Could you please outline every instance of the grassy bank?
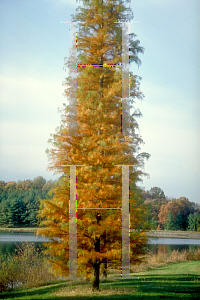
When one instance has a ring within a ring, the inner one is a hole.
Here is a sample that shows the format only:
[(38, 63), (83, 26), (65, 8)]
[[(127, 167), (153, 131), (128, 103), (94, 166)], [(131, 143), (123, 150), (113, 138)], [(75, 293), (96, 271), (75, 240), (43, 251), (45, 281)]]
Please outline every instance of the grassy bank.
[[(50, 263), (49, 263), (46, 255), (42, 252), (35, 248), (33, 244), (28, 242), (25, 242), (17, 246), (16, 253), (11, 255), (11, 254), (4, 255), (0, 256), (0, 290), (7, 291), (14, 289), (17, 285), (22, 288), (28, 288), (44, 286), (52, 282), (53, 281), (57, 281), (58, 277), (52, 273)], [(138, 264), (131, 265), (131, 274), (142, 272), (151, 269), (155, 269), (159, 267), (163, 267), (170, 264), (181, 262), (193, 261), (200, 262), (200, 248), (194, 250), (182, 250), (180, 253), (178, 250), (174, 250), (168, 253), (163, 253), (163, 252), (155, 254), (150, 253), (144, 256), (142, 263)], [(108, 276), (112, 276), (112, 274), (116, 274), (120, 275), (121, 271), (120, 265), (117, 269), (108, 269)]]
[(144, 272), (132, 274), (130, 279), (118, 280), (113, 279), (114, 275), (109, 275), (108, 279), (100, 284), (100, 292), (91, 292), (91, 284), (80, 282), (60, 281), (56, 283), (37, 288), (25, 289), (7, 293), (2, 293), (0, 298), (9, 300), (12, 299), (18, 300), (45, 299), (45, 300), (50, 299), (78, 299), (82, 300), (91, 299), (112, 299), (139, 299), (143, 300), (156, 299), (154, 300), (163, 299), (199, 299), (200, 289), (200, 261), (191, 261), (187, 262), (182, 262), (160, 267), (154, 270), (150, 269)]

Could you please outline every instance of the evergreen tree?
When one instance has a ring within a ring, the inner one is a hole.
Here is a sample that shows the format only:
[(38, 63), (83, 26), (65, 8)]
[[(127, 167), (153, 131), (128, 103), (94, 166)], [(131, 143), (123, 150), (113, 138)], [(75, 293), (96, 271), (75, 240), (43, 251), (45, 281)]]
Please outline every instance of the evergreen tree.
[(1, 203), (0, 216), (0, 226), (4, 227), (8, 227), (9, 219), (8, 215), (9, 213), (9, 206), (8, 201), (4, 200), (3, 199)]
[(40, 203), (40, 199), (49, 198), (48, 192), (53, 184), (50, 180), (46, 186), (43, 185), (46, 181), (43, 177), (39, 176), (34, 179), (34, 183), (33, 187), (30, 180), (18, 181), (18, 183), (12, 182), (5, 183), (4, 181), (0, 182), (0, 226), (7, 227), (38, 226), (36, 217), (39, 207)]
[(176, 230), (176, 225), (175, 221), (174, 216), (171, 211), (171, 210), (167, 212), (168, 217), (167, 219), (164, 223), (164, 229), (167, 230)]
[(187, 229), (191, 231), (200, 231), (199, 228), (200, 230), (200, 214), (197, 212), (196, 211), (193, 215), (192, 212), (188, 217), (188, 227)]
[(8, 227), (16, 227), (20, 222), (19, 207), (18, 202), (16, 198), (13, 199), (9, 201), (8, 218)]
[[(136, 184), (141, 178), (144, 159), (150, 156), (145, 153), (139, 153), (142, 140), (136, 133), (138, 125), (135, 117), (141, 114), (136, 110), (131, 116), (129, 123), (129, 136), (120, 135), (121, 121), (121, 105), (122, 83), (121, 72), (118, 67), (122, 62), (122, 30), (120, 22), (124, 22), (132, 18), (131, 9), (126, 7), (125, 1), (109, 0), (82, 0), (84, 7), (78, 7), (77, 14), (73, 17), (73, 21), (78, 21), (79, 30), (77, 36), (78, 63), (77, 74), (77, 135), (69, 136), (69, 125), (71, 118), (68, 105), (64, 110), (61, 125), (57, 130), (52, 139), (53, 148), (48, 151), (50, 162), (50, 169), (59, 172), (63, 175), (58, 184), (53, 190), (54, 194), (53, 200), (43, 202), (39, 215), (41, 225), (46, 226), (37, 233), (51, 238), (53, 242), (47, 244), (55, 269), (60, 271), (63, 276), (68, 273), (69, 248), (69, 188), (68, 183), (69, 165), (84, 165), (77, 168), (77, 207), (122, 207), (122, 167), (114, 165), (134, 165), (129, 168), (130, 187), (130, 219), (131, 229), (136, 229), (130, 238), (131, 251), (131, 262), (139, 261), (139, 254), (143, 253), (148, 238), (143, 233), (144, 227), (141, 221), (144, 221), (145, 209)], [(93, 271), (94, 277), (92, 285), (94, 289), (99, 289), (99, 282), (100, 266), (120, 266), (121, 252), (121, 211), (79, 210), (77, 216), (78, 274), (90, 277)], [(134, 35), (130, 33), (130, 62), (135, 61), (139, 66), (140, 60), (137, 55), (143, 51)], [(135, 98), (143, 98), (139, 88), (138, 78), (131, 73), (130, 78), (130, 102), (132, 109)], [(68, 64), (69, 68), (73, 57), (69, 57)], [(69, 85), (70, 76), (66, 81), (66, 85)], [(70, 91), (66, 90), (67, 97)], [(91, 65), (84, 67), (80, 65)]]
[(179, 210), (175, 220), (175, 224), (176, 230), (183, 230), (184, 229), (183, 226), (184, 220), (182, 215), (180, 211), (181, 210)]

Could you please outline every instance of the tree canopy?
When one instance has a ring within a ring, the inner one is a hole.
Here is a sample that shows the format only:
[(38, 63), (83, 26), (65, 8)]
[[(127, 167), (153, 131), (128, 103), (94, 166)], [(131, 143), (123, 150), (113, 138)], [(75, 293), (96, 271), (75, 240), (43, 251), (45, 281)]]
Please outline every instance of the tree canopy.
[[(147, 239), (144, 233), (144, 218), (146, 211), (140, 192), (136, 185), (144, 174), (143, 169), (144, 159), (150, 156), (146, 153), (140, 153), (141, 137), (137, 134), (138, 124), (135, 117), (142, 115), (134, 107), (135, 99), (142, 99), (142, 94), (139, 87), (139, 78), (130, 72), (130, 94), (129, 105), (134, 110), (128, 121), (128, 134), (124, 135), (125, 131), (122, 132), (122, 119), (129, 114), (125, 111), (122, 117), (122, 74), (121, 70), (123, 58), (122, 48), (123, 40), (122, 23), (130, 20), (133, 15), (131, 9), (125, 5), (129, 1), (104, 0), (82, 0), (83, 6), (77, 8), (77, 14), (71, 20), (78, 23), (77, 42), (77, 78), (76, 93), (77, 105), (72, 105), (73, 111), (69, 114), (71, 107), (65, 106), (63, 112), (61, 125), (53, 136), (51, 142), (53, 147), (48, 150), (50, 162), (50, 169), (61, 173), (63, 177), (59, 184), (54, 190), (54, 198), (49, 201), (44, 201), (39, 216), (44, 219), (42, 224), (46, 227), (37, 233), (53, 238), (49, 248), (55, 268), (63, 274), (67, 274), (69, 267), (68, 263), (69, 257), (69, 198), (68, 194), (69, 188), (68, 183), (69, 165), (80, 165), (76, 167), (77, 187), (77, 207), (122, 207), (122, 165), (131, 165), (129, 169), (130, 203), (130, 228), (135, 229), (134, 233), (130, 235), (130, 255), (132, 263), (139, 260), (139, 254), (143, 254)], [(120, 266), (121, 256), (121, 210), (99, 210), (77, 210), (77, 250), (78, 274), (88, 277), (94, 274), (93, 288), (99, 288), (99, 274), (100, 266), (104, 264)], [(139, 65), (141, 62), (138, 56), (143, 50), (135, 34), (129, 34), (129, 61)], [(70, 135), (70, 123), (72, 119), (72, 113), (76, 114), (77, 107), (77, 134)], [(71, 74), (66, 80), (65, 96), (70, 97), (70, 85), (72, 78)], [(66, 64), (69, 68), (75, 58), (72, 53)]]

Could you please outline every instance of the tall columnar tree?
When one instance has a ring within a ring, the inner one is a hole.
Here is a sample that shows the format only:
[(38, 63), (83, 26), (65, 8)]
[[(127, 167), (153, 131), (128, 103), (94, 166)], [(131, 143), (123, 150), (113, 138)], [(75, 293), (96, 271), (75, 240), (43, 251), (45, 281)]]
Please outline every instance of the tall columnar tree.
[[(53, 147), (48, 150), (50, 161), (50, 169), (61, 173), (62, 177), (53, 191), (54, 195), (53, 200), (43, 202), (39, 215), (41, 219), (41, 224), (45, 227), (37, 232), (51, 238), (52, 242), (47, 244), (48, 251), (51, 255), (54, 267), (63, 275), (68, 274), (69, 244), (69, 187), (68, 183), (69, 165), (85, 165), (77, 167), (77, 207), (122, 207), (122, 168), (115, 165), (133, 165), (129, 168), (130, 192), (130, 228), (135, 230), (130, 239), (131, 262), (138, 261), (140, 254), (144, 253), (144, 247), (147, 241), (142, 223), (145, 215), (145, 207), (142, 202), (136, 183), (141, 179), (144, 157), (148, 158), (148, 154), (140, 152), (141, 137), (137, 134), (138, 124), (135, 117), (141, 115), (136, 109), (129, 120), (129, 136), (121, 135), (121, 109), (122, 79), (120, 67), (122, 60), (122, 30), (120, 22), (129, 21), (132, 17), (132, 10), (125, 5), (129, 1), (106, 0), (82, 0), (83, 7), (77, 7), (77, 12), (72, 21), (78, 21), (77, 44), (77, 131), (77, 135), (69, 136), (69, 126), (70, 118), (68, 105), (64, 108), (61, 125), (51, 139)], [(107, 263), (107, 266), (120, 266), (121, 254), (121, 211), (103, 211), (99, 210), (91, 211), (77, 210), (77, 250), (78, 274), (89, 277), (93, 274), (93, 288), (99, 289), (99, 282), (100, 266)], [(129, 61), (140, 65), (138, 54), (143, 52), (143, 48), (139, 46), (139, 41), (135, 39), (136, 35), (130, 33)], [(142, 99), (143, 96), (139, 88), (139, 78), (130, 72), (130, 106), (134, 109), (134, 99)], [(69, 57), (67, 64), (69, 68), (73, 57)], [(70, 76), (65, 80), (68, 87)], [(69, 88), (64, 91), (69, 97)]]

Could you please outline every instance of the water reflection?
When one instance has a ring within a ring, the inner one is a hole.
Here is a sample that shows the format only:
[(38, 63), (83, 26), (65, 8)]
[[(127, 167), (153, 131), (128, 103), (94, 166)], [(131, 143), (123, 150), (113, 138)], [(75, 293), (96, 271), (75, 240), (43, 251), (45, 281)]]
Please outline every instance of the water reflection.
[(46, 237), (38, 236), (34, 233), (24, 232), (23, 233), (13, 232), (9, 233), (5, 232), (0, 232), (0, 243), (11, 242), (23, 242), (27, 241), (32, 242), (47, 242), (51, 240), (47, 238)]
[(185, 250), (189, 251), (196, 250), (200, 247), (200, 240), (198, 239), (185, 239), (179, 238), (181, 239), (173, 238), (149, 238), (148, 242), (149, 242), (148, 246), (148, 250), (153, 253), (155, 254), (160, 253), (169, 253), (173, 251), (173, 250), (177, 250), (180, 251)]
[[(0, 232), (0, 255), (4, 255), (6, 253), (14, 253), (17, 246), (22, 242), (27, 241), (33, 243), (35, 249), (40, 249), (40, 250), (44, 249), (43, 242), (47, 242), (51, 240), (41, 236), (36, 236), (36, 234), (32, 232)], [(174, 250), (180, 251), (185, 249), (188, 250), (197, 250), (200, 246), (200, 240), (196, 239), (186, 239), (166, 238), (148, 238), (148, 251), (155, 253), (168, 253)]]
[(47, 242), (50, 240), (46, 238), (41, 236), (36, 236), (36, 234), (31, 232), (8, 232), (10, 233), (4, 232), (0, 232), (0, 255), (8, 254), (8, 253), (12, 254), (16, 252), (16, 250), (21, 243), (27, 241), (32, 243), (35, 249), (35, 250), (39, 249), (39, 252), (43, 250), (44, 249), (43, 242)]
[(177, 245), (200, 245), (200, 240), (198, 239), (192, 239), (176, 238), (149, 238), (148, 240), (149, 244), (164, 244), (168, 245), (166, 244)]
[[(19, 245), (20, 247), (21, 242), (9, 242), (5, 243), (0, 243), (0, 256), (6, 254), (11, 253), (9, 254), (14, 254), (16, 251), (18, 247)], [(44, 244), (40, 242), (34, 242), (32, 243), (33, 245), (35, 250), (39, 250), (37, 251), (40, 252), (46, 248), (42, 245)]]

